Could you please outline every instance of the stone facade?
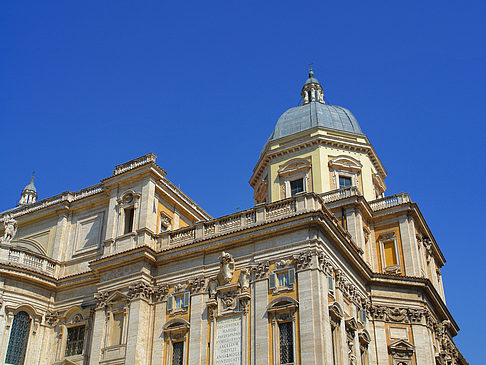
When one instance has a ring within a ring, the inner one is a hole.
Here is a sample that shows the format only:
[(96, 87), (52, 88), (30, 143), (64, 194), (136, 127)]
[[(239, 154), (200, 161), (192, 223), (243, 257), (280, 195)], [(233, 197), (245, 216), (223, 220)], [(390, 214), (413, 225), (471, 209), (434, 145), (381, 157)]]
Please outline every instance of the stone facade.
[[(445, 260), (418, 207), (406, 193), (384, 197), (386, 173), (365, 136), (317, 126), (267, 143), (252, 177), (256, 203), (253, 208), (214, 219), (172, 184), (150, 154), (115, 167), (113, 174), (93, 187), (18, 206), (0, 215), (0, 358), (4, 363), (35, 364), (226, 364), (303, 364), (467, 364), (452, 340), (459, 329), (447, 308), (440, 273)], [(304, 103), (323, 103), (322, 89), (312, 75), (302, 92)]]

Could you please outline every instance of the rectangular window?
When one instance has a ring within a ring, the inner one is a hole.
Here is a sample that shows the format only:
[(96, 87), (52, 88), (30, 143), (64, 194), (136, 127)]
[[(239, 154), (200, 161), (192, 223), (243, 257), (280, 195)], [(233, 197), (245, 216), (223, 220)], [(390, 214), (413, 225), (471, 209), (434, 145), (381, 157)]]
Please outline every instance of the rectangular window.
[(125, 217), (124, 234), (125, 234), (129, 233), (133, 231), (134, 211), (134, 208), (132, 207), (130, 208), (125, 208), (124, 213), (125, 213)]
[(183, 356), (184, 346), (184, 342), (174, 342), (173, 344), (173, 348), (172, 365), (183, 365)]
[(72, 327), (68, 328), (65, 356), (69, 356), (78, 355), (82, 354), (83, 350), (85, 326), (83, 325), (81, 326)]
[(332, 276), (328, 276), (328, 289), (330, 294), (334, 296), (335, 288), (334, 277)]
[(351, 177), (341, 176), (339, 176), (339, 188), (344, 188), (350, 186), (352, 182)]
[(385, 267), (388, 267), (393, 266), (398, 264), (397, 259), (395, 247), (395, 241), (388, 241), (383, 243), (383, 247), (385, 258)]
[(293, 329), (292, 322), (287, 322), (283, 323), (278, 324), (280, 335), (279, 333), (280, 339), (280, 364), (290, 364), (294, 363), (293, 337)]
[(287, 272), (283, 272), (285, 273), (281, 273), (277, 274), (278, 282), (278, 287), (285, 287), (289, 286), (289, 273)]
[(304, 191), (304, 188), (303, 179), (299, 179), (291, 181), (290, 182), (291, 196), (293, 196), (299, 193)]
[(182, 294), (180, 295), (174, 296), (174, 308), (176, 309), (180, 309), (184, 307), (184, 295)]
[(111, 336), (111, 345), (118, 345), (122, 343), (123, 324), (124, 320), (124, 316), (123, 312), (119, 312), (117, 313), (113, 313), (112, 317)]

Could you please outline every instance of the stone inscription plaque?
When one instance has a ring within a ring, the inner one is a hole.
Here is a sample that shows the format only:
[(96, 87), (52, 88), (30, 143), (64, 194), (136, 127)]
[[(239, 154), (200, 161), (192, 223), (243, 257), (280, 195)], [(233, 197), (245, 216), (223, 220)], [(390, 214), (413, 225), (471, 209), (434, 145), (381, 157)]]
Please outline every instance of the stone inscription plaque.
[(216, 321), (215, 361), (215, 365), (241, 365), (241, 316), (232, 316), (234, 317), (221, 318)]

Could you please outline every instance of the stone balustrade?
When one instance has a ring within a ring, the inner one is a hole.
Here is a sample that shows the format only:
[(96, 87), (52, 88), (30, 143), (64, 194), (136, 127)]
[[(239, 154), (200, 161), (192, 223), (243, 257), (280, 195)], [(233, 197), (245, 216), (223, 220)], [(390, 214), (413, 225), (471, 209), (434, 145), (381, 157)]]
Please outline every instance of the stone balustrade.
[(199, 222), (192, 226), (179, 229), (174, 231), (164, 232), (157, 236), (157, 248), (158, 250), (206, 239), (248, 228), (312, 211), (324, 210), (321, 198), (312, 193), (303, 193), (294, 197), (274, 203), (257, 205), (253, 208), (212, 220)]
[(19, 248), (15, 248), (4, 245), (0, 249), (0, 262), (25, 268), (46, 274), (50, 276), (57, 277), (59, 265), (56, 261), (39, 254), (27, 251)]
[(403, 204), (404, 203), (408, 203), (412, 201), (407, 193), (400, 193), (394, 195), (374, 200), (374, 201), (369, 202), (369, 204), (373, 211), (376, 211), (385, 209)]
[(353, 186), (347, 186), (349, 187), (342, 188), (325, 193), (324, 193), (320, 195), (325, 203), (330, 203), (336, 201), (353, 196), (361, 195), (357, 187)]

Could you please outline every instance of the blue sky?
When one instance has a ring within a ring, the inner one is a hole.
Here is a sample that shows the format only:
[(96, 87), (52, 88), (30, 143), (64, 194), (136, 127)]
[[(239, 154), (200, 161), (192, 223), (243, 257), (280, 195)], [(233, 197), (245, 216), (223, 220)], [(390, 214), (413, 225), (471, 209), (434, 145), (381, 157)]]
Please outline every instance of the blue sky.
[(299, 91), (307, 76), (307, 64), (313, 61), (316, 77), (322, 82), (328, 103), (349, 107), (374, 146), (388, 172), (388, 194), (408, 192), (419, 205), (448, 261), (443, 271), (448, 306), (462, 329), (455, 340), (470, 363), (479, 363), (478, 338), (484, 339), (485, 316), (484, 233), (485, 212), (482, 184), (485, 179), (484, 147), (486, 111), (483, 104), (486, 89), (484, 1), (432, 1), (384, 2), (342, 1), (294, 2), (228, 1), (219, 2), (107, 1), (2, 2), (0, 6), (0, 106), (2, 166), (0, 176), (0, 211), (13, 207), (34, 169), (40, 199), (92, 185), (111, 174), (113, 166), (153, 151), (170, 179), (211, 214), (218, 216), (252, 206), (249, 179), (260, 152), (281, 113), (300, 102)]

